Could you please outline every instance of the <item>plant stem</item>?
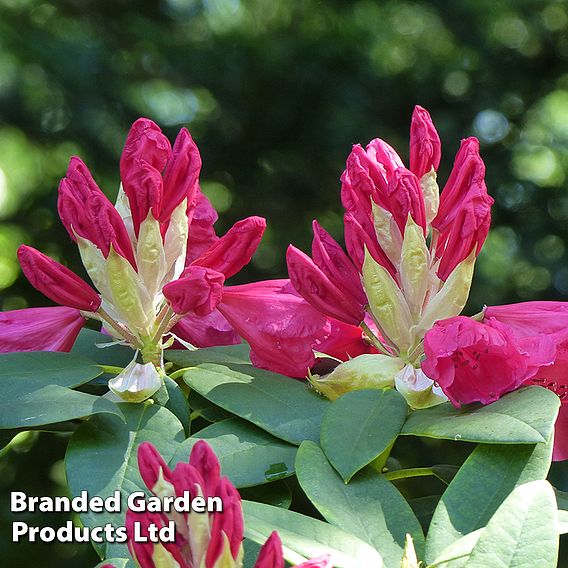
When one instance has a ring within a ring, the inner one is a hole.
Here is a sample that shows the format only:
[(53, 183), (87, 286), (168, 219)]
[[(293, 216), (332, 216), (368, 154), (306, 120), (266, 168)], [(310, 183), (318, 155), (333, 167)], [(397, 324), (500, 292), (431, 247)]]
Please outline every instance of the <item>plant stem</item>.
[(360, 325), (360, 326), (364, 331), (372, 345), (378, 349), (382, 353), (386, 355), (391, 355), (385, 348), (384, 346), (378, 339), (367, 324), (363, 320)]
[(188, 367), (177, 370), (168, 376), (173, 380), (177, 380), (176, 381), (183, 376), (185, 372), (189, 371), (192, 367)]
[(397, 470), (391, 471), (383, 474), (385, 478), (391, 481), (401, 479), (409, 478), (413, 477), (430, 476), (434, 476), (435, 474), (432, 468), (428, 467), (424, 467), (422, 468), (413, 468)]

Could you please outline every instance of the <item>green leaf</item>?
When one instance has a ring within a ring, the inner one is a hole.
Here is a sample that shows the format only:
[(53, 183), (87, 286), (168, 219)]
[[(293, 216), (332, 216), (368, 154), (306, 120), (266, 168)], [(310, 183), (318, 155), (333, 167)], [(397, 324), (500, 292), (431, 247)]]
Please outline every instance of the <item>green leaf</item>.
[(112, 402), (104, 398), (87, 394), (56, 385), (48, 385), (29, 392), (22, 392), (17, 400), (3, 396), (0, 400), (0, 428), (4, 429), (15, 428), (30, 428), (38, 426), (62, 422), (73, 419), (81, 418), (97, 414), (110, 414), (116, 416), (118, 420), (122, 420), (122, 414), (119, 408)]
[(169, 410), (179, 419), (183, 426), (186, 436), (188, 436), (190, 432), (190, 409), (188, 401), (184, 393), (176, 382), (166, 375), (164, 378), (164, 382), (169, 398), (165, 406)]
[(407, 500), (409, 504), (420, 523), (425, 534), (428, 531), (432, 517), (442, 495), (429, 495), (427, 496), (419, 497)]
[(331, 554), (331, 565), (335, 568), (380, 568), (384, 565), (380, 554), (369, 545), (357, 537), (325, 522), (284, 509), (250, 501), (243, 501), (243, 506), (245, 518), (245, 536), (250, 539), (260, 544), (264, 543), (274, 530), (278, 531), (283, 544), (285, 558), (294, 565), (301, 563), (304, 559), (327, 554)]
[(202, 363), (235, 364), (243, 364), (250, 365), (250, 347), (245, 343), (235, 345), (202, 348), (195, 350), (165, 350), (164, 355), (165, 359), (174, 363), (182, 368), (198, 365)]
[(198, 432), (188, 439), (180, 446), (171, 463), (172, 466), (179, 461), (187, 462), (192, 447), (199, 439), (206, 439), (220, 460), (223, 475), (227, 475), (236, 487), (249, 487), (262, 484), (293, 475), (297, 447), (272, 436), (263, 430), (245, 421), (234, 418), (215, 423)]
[(234, 417), (233, 414), (222, 409), (192, 389), (189, 393), (188, 401), (190, 406), (192, 419), (202, 418), (209, 422), (216, 422)]
[(186, 383), (202, 395), (222, 408), (253, 423), (277, 437), (297, 445), (306, 439), (318, 441), (322, 416), (329, 403), (308, 389), (306, 383), (267, 371), (244, 365), (231, 365), (231, 367), (214, 364), (203, 364), (189, 370), (184, 376)]
[(2, 391), (2, 398), (6, 403), (9, 399), (16, 403), (23, 393), (27, 393), (47, 385), (56, 385), (72, 388), (88, 382), (102, 373), (102, 369), (93, 361), (84, 357), (69, 353), (51, 352), (21, 352), (0, 354), (0, 387)]
[(558, 523), (555, 497), (552, 488), (548, 482), (540, 480), (518, 486), (512, 491), (489, 521), (472, 551), (467, 564), (467, 568), (485, 568), (492, 566), (515, 568), (553, 567), (557, 564), (559, 542), (558, 535)]
[(449, 402), (430, 408), (411, 412), (401, 432), (402, 435), (411, 435), (445, 439), (485, 443), (508, 444), (547, 442), (552, 434), (560, 402), (558, 396), (546, 389), (534, 386), (524, 388), (506, 395), (499, 400), (486, 406), (472, 405), (457, 410)]
[(242, 499), (268, 504), (277, 507), (288, 509), (292, 501), (292, 492), (285, 480), (281, 480), (275, 482), (254, 487), (238, 489)]
[[(90, 496), (98, 495), (104, 498), (113, 495), (115, 490), (121, 491), (121, 513), (85, 513), (80, 515), (82, 523), (87, 527), (102, 526), (109, 522), (115, 527), (124, 526), (127, 496), (134, 491), (147, 491), (139, 472), (137, 462), (137, 451), (140, 443), (148, 441), (154, 444), (167, 462), (171, 459), (184, 437), (182, 426), (177, 418), (165, 408), (155, 404), (133, 404), (121, 403), (119, 406), (126, 419), (126, 423), (113, 416), (97, 416), (86, 422), (72, 436), (65, 457), (67, 479), (73, 496), (79, 495), (82, 490), (87, 490)], [(112, 549), (114, 556), (128, 556), (126, 545), (123, 546), (124, 555), (115, 544)]]
[[(108, 345), (113, 342), (113, 338), (108, 335), (90, 329), (84, 328), (80, 333), (70, 353), (86, 357), (99, 364), (106, 365), (124, 367), (132, 361), (135, 355), (135, 351), (129, 346), (117, 344), (113, 345)], [(105, 347), (97, 347), (100, 345)]]
[(373, 461), (393, 444), (403, 425), (407, 415), (408, 407), (404, 398), (393, 388), (383, 390), (360, 390), (347, 393), (329, 405), (322, 422), (321, 433), (321, 446), (332, 464), (347, 483), (357, 471)]
[(300, 485), (310, 500), (328, 522), (346, 531), (356, 535), (380, 551), (386, 566), (400, 567), (404, 550), (406, 533), (411, 533), (417, 553), (421, 557), (424, 544), (424, 537), (419, 523), (407, 502), (393, 485), (378, 473), (370, 468), (360, 472), (347, 486), (331, 466), (322, 450), (314, 442), (306, 441), (300, 446), (296, 460), (297, 475)]
[(443, 550), (441, 554), (436, 559), (431, 566), (438, 568), (466, 568), (470, 554), (478, 541), (482, 533), (485, 529), (482, 528), (472, 532), (459, 539)]
[(552, 450), (552, 445), (541, 444), (529, 445), (491, 445), (478, 446), (467, 459), (442, 496), (432, 519), (426, 542), (426, 560), (431, 563), (444, 549), (463, 536), (485, 526), (493, 514), (514, 488), (529, 481), (545, 479), (550, 465)]

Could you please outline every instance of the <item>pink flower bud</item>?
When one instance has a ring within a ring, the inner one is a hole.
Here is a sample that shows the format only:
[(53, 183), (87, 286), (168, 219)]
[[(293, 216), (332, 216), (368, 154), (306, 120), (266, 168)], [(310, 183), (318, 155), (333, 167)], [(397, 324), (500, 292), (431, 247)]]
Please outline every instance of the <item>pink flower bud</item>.
[(274, 530), (261, 548), (256, 562), (253, 568), (284, 568), (285, 563), (284, 562), (281, 540), (277, 532)]
[(33, 248), (22, 244), (18, 250), (18, 258), (23, 271), (32, 286), (56, 303), (87, 312), (96, 312), (101, 304), (101, 298), (96, 291), (69, 269)]
[(141, 476), (146, 486), (152, 491), (159, 484), (162, 479), (171, 483), (172, 475), (171, 471), (154, 445), (149, 442), (143, 442), (138, 448), (137, 459), (138, 457), (138, 465)]
[(301, 296), (305, 298), (312, 306), (323, 313), (349, 324), (357, 325), (363, 320), (365, 312), (363, 304), (353, 299), (350, 295), (346, 294), (330, 280), (320, 268), (304, 253), (290, 244), (287, 251), (286, 257), (291, 283)]
[(366, 247), (374, 260), (382, 266), (394, 277), (396, 273), (394, 266), (377, 242), (375, 235), (365, 231), (353, 215), (347, 213), (344, 217), (345, 241), (346, 247), (350, 257), (360, 273), (364, 264), (365, 252)]
[(159, 171), (143, 160), (136, 159), (129, 162), (128, 166), (123, 174), (123, 187), (129, 201), (134, 229), (136, 236), (139, 236), (140, 225), (147, 217), (150, 209), (155, 220), (159, 217), (161, 209), (163, 192), (163, 184), (162, 177)]
[(172, 330), (175, 335), (197, 347), (209, 347), (225, 345), (233, 345), (241, 343), (240, 337), (229, 323), (218, 310), (214, 310), (209, 314), (205, 316), (186, 315)]
[(434, 168), (437, 172), (441, 157), (441, 144), (440, 139), (430, 116), (427, 110), (417, 105), (414, 110), (412, 117), (410, 132), (410, 169), (419, 179)]
[(441, 260), (437, 275), (445, 281), (454, 268), (474, 250), (479, 253), (487, 236), (491, 220), (491, 207), (494, 201), (488, 194), (484, 180), (485, 167), (479, 155), (479, 143), (474, 137), (463, 140), (455, 160), (454, 166), (441, 196), (439, 212), (431, 224), (439, 233), (435, 253)]
[(136, 160), (143, 160), (152, 167), (161, 173), (164, 169), (171, 154), (171, 146), (168, 139), (162, 132), (159, 126), (151, 120), (146, 118), (139, 118), (133, 124), (126, 139), (125, 146), (121, 155), (120, 166), (121, 178), (124, 182), (128, 177), (127, 173), (131, 163)]
[(548, 365), (553, 361), (555, 352), (554, 343), (544, 335), (529, 338), (517, 339), (509, 327), (491, 318), (482, 323), (463, 316), (459, 316), (438, 322), (426, 333), (424, 341), (425, 359), (422, 363), (422, 369), (429, 378), (437, 382), (455, 407), (474, 402), (488, 404), (497, 400), (504, 394), (514, 390), (536, 374), (540, 367)]
[(31, 351), (56, 351), (67, 352), (71, 350), (80, 331), (86, 322), (78, 310), (74, 308), (55, 306), (56, 307), (33, 308), (0, 312), (0, 353)]
[(217, 213), (206, 196), (198, 188), (196, 194), (189, 211), (190, 221), (189, 234), (186, 261), (186, 265), (190, 264), (196, 259), (203, 255), (218, 239), (214, 229), (214, 225), (218, 219)]
[(241, 499), (239, 493), (227, 478), (222, 478), (219, 482), (217, 487), (216, 494), (222, 499), (223, 505), (223, 511), (214, 513), (210, 539), (205, 560), (205, 568), (214, 568), (217, 561), (222, 555), (225, 545), (225, 535), (228, 540), (230, 547), (231, 556), (235, 559), (238, 557), (244, 535), (244, 523)]
[(192, 448), (189, 459), (189, 463), (199, 471), (203, 477), (205, 484), (202, 488), (205, 497), (216, 495), (217, 486), (221, 478), (221, 467), (218, 459), (211, 447), (205, 440), (199, 440)]
[[(228, 278), (239, 272), (251, 259), (259, 245), (267, 223), (264, 218), (253, 216), (235, 223), (224, 236), (220, 238), (203, 254), (192, 262), (192, 264), (212, 269), (222, 273)], [(190, 240), (192, 238), (190, 229)]]
[(198, 187), (198, 181), (202, 163), (198, 148), (187, 129), (182, 128), (177, 137), (174, 144), (171, 157), (167, 164), (163, 175), (164, 179), (164, 198), (159, 222), (166, 222), (174, 210), (186, 197), (189, 205), (194, 198)]
[(214, 270), (198, 266), (190, 266), (184, 270), (179, 279), (166, 284), (163, 288), (163, 293), (174, 311), (179, 314), (194, 314), (198, 316), (203, 316), (212, 312), (221, 300), (223, 292), (224, 275)]
[(62, 221), (72, 239), (76, 241), (76, 234), (89, 240), (99, 248), (106, 258), (109, 254), (111, 244), (118, 253), (129, 261), (136, 268), (134, 254), (127, 230), (119, 213), (108, 199), (98, 187), (85, 164), (78, 157), (73, 157), (70, 161), (66, 176), (62, 179), (59, 187), (58, 210)]
[(314, 220), (312, 225), (314, 234), (312, 245), (312, 255), (314, 262), (330, 280), (347, 293), (354, 299), (361, 304), (365, 304), (367, 300), (361, 284), (361, 280), (356, 268), (351, 260), (336, 241)]
[[(391, 213), (400, 231), (401, 235), (404, 235), (406, 223), (410, 214), (416, 224), (422, 227), (425, 234), (426, 232), (426, 223), (424, 198), (420, 186), (418, 178), (410, 171), (403, 167), (399, 167), (389, 177), (387, 193), (387, 204), (382, 207)], [(377, 204), (381, 205), (378, 201)]]

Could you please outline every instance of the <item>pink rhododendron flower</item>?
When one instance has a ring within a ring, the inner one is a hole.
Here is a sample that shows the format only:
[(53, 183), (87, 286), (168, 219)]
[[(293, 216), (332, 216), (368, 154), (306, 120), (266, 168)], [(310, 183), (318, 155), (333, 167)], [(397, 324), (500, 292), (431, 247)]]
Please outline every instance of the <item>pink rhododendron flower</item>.
[(537, 374), (540, 368), (549, 364), (554, 360), (555, 349), (553, 341), (545, 335), (520, 338), (515, 336), (510, 327), (493, 318), (488, 318), (482, 323), (463, 316), (459, 316), (438, 322), (426, 333), (424, 342), (425, 358), (422, 364), (422, 369), (427, 376), (438, 384), (455, 407), (474, 402), (488, 404), (497, 400), (504, 394), (513, 391)]
[(508, 326), (517, 338), (531, 338), (537, 336), (545, 336), (555, 344), (556, 349), (553, 364), (541, 366), (526, 384), (533, 384), (545, 387), (557, 394), (561, 402), (559, 414), (556, 420), (553, 455), (553, 460), (559, 461), (568, 459), (568, 303), (551, 301), (534, 301), (508, 305), (487, 307), (484, 311), (484, 318), (493, 318)]
[[(168, 140), (154, 122), (143, 118), (134, 123), (127, 138), (120, 164), (122, 185), (115, 206), (111, 203), (95, 182), (86, 165), (77, 156), (71, 159), (65, 178), (60, 182), (58, 206), (61, 219), (72, 239), (77, 242), (83, 263), (96, 290), (65, 267), (30, 247), (22, 246), (19, 251), (20, 264), (31, 284), (55, 302), (81, 311), (74, 323), (84, 323), (86, 317), (102, 321), (104, 332), (140, 351), (144, 364), (152, 363), (162, 375), (162, 351), (176, 339), (201, 347), (239, 342), (239, 338), (232, 327), (217, 308), (222, 299), (224, 282), (248, 263), (258, 246), (266, 225), (264, 219), (255, 216), (238, 222), (222, 237), (218, 237), (212, 227), (218, 216), (199, 188), (201, 160), (197, 146), (186, 129), (180, 131), (172, 148)], [(35, 348), (69, 348), (77, 334), (75, 325), (65, 324), (54, 341), (39, 340)], [(18, 319), (30, 327), (24, 314), (4, 315), (0, 323), (0, 335), (7, 335), (16, 329)], [(29, 338), (36, 335), (34, 331), (5, 342), (12, 350), (29, 349)]]
[[(219, 462), (211, 448), (204, 440), (200, 440), (192, 448), (188, 463), (179, 462), (172, 471), (153, 445), (147, 442), (141, 444), (138, 449), (138, 463), (141, 476), (148, 489), (157, 497), (182, 496), (187, 490), (191, 497), (219, 497), (223, 504), (222, 511), (203, 513), (138, 513), (127, 511), (126, 519), (127, 533), (129, 537), (128, 546), (132, 556), (141, 568), (213, 568), (220, 566), (227, 568), (241, 568), (243, 561), (243, 548), (244, 522), (240, 495), (230, 481), (221, 475)], [(261, 549), (255, 568), (284, 568), (282, 545), (278, 536), (274, 531)], [(134, 542), (134, 522), (140, 522), (141, 534), (146, 535), (151, 524), (163, 527), (173, 520), (176, 530), (175, 543)], [(300, 564), (298, 568), (332, 568), (327, 555)]]
[[(410, 168), (406, 167), (396, 151), (382, 139), (372, 140), (365, 148), (355, 144), (346, 162), (346, 168), (341, 177), (341, 199), (345, 210), (344, 223), (346, 251), (315, 221), (313, 226), (314, 234), (311, 257), (291, 245), (286, 256), (291, 283), (302, 298), (329, 320), (329, 335), (321, 339), (312, 337), (311, 348), (329, 355), (339, 345), (343, 361), (350, 352), (384, 354), (417, 368), (423, 355), (423, 335), (436, 321), (460, 315), (468, 297), (475, 260), (487, 235), (492, 201), (484, 182), (485, 168), (480, 156), (478, 142), (473, 138), (463, 141), (456, 158), (452, 172), (440, 196), (436, 177), (441, 155), (441, 143), (428, 111), (416, 106), (411, 123), (410, 148)], [(338, 335), (339, 324), (345, 325), (346, 338), (343, 342)], [(309, 363), (312, 359), (305, 355), (300, 363)], [(361, 337), (367, 347), (361, 350)], [(270, 359), (264, 352), (265, 364)]]
[(53, 307), (31, 308), (0, 312), (0, 353), (7, 353), (17, 351), (59, 351), (66, 352), (70, 351), (79, 333), (86, 321), (78, 309), (57, 306)]

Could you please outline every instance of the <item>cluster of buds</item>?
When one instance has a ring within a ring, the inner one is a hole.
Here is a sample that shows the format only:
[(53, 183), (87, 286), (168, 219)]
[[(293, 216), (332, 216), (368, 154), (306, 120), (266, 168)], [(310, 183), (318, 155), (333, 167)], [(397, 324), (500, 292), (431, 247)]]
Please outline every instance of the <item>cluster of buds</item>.
[[(249, 262), (259, 243), (265, 228), (265, 220), (254, 216), (238, 222), (221, 238), (216, 236), (212, 226), (218, 217), (199, 187), (201, 160), (197, 147), (186, 129), (180, 131), (172, 148), (158, 126), (148, 119), (139, 119), (131, 127), (120, 162), (121, 186), (114, 206), (97, 185), (85, 164), (77, 156), (71, 159), (66, 176), (60, 183), (58, 205), (60, 217), (70, 236), (77, 243), (84, 266), (96, 290), (64, 266), (29, 246), (21, 245), (18, 255), (23, 272), (34, 287), (62, 307), (57, 315), (63, 324), (50, 340), (36, 341), (38, 328), (56, 315), (53, 308), (14, 311), (0, 321), (2, 336), (9, 336), (7, 329), (20, 335), (18, 350), (26, 350), (21, 338), (26, 338), (33, 349), (69, 349), (87, 317), (101, 321), (104, 331), (116, 341), (130, 345), (137, 353), (131, 365), (108, 384), (114, 393), (129, 401), (140, 401), (150, 396), (161, 387), (163, 372), (163, 351), (177, 339), (190, 347), (234, 343), (240, 340), (233, 328), (217, 309), (223, 295), (224, 282)], [(37, 328), (31, 329), (24, 327), (35, 319)]]
[[(290, 279), (296, 290), (318, 311), (346, 326), (359, 328), (365, 340), (373, 348), (369, 353), (343, 364), (327, 377), (312, 376), (312, 382), (317, 389), (332, 398), (351, 388), (378, 388), (396, 385), (414, 407), (424, 407), (444, 401), (445, 397), (419, 368), (424, 353), (423, 336), (437, 321), (459, 315), (468, 298), (476, 258), (488, 234), (492, 199), (488, 194), (484, 180), (485, 168), (479, 153), (479, 143), (474, 137), (463, 140), (456, 156), (453, 168), (441, 195), (437, 183), (437, 172), (441, 155), (440, 139), (427, 111), (417, 106), (412, 117), (410, 133), (410, 168), (406, 167), (394, 149), (383, 140), (375, 139), (364, 148), (359, 145), (354, 146), (343, 173), (341, 195), (344, 208), (345, 241), (348, 255), (315, 220), (312, 258), (291, 245), (287, 257)], [(339, 357), (343, 359), (355, 356), (347, 344)], [(325, 352), (325, 345), (318, 345), (316, 350)]]
[[(222, 502), (222, 510), (206, 513), (188, 512), (127, 512), (126, 523), (130, 553), (140, 568), (242, 568), (244, 551), (242, 543), (244, 534), (244, 522), (240, 494), (228, 479), (221, 476), (219, 461), (208, 444), (201, 440), (193, 446), (188, 463), (179, 462), (172, 471), (153, 445), (147, 442), (140, 445), (138, 451), (138, 462), (142, 479), (152, 494), (161, 499), (165, 497), (181, 497), (187, 491), (192, 499), (218, 497)], [(273, 532), (261, 549), (254, 568), (285, 568), (281, 541), (277, 533)], [(138, 535), (148, 536), (150, 525), (159, 528), (168, 526), (171, 521), (175, 527), (175, 542), (139, 542), (134, 539), (134, 523), (139, 523)], [(329, 555), (303, 562), (297, 568), (331, 568)]]

